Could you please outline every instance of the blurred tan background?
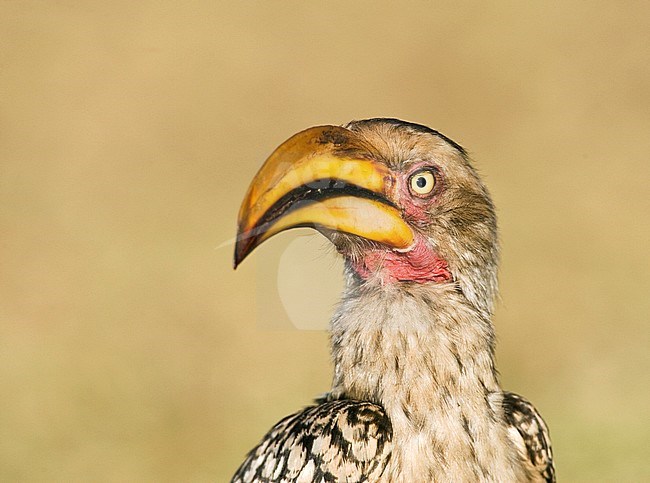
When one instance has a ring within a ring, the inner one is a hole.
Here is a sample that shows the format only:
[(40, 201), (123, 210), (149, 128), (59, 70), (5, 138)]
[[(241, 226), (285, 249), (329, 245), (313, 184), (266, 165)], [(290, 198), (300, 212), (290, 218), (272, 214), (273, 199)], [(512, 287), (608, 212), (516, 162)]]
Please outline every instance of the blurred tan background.
[[(282, 236), (259, 249), (236, 273), (231, 270), (232, 248), (216, 248), (234, 236), (237, 209), (248, 183), (266, 156), (291, 134), (309, 126), (374, 116), (394, 116), (432, 126), (469, 148), (490, 187), (499, 211), (503, 250), (500, 304), (496, 318), (499, 364), (504, 385), (534, 400), (550, 424), (561, 481), (650, 481), (649, 446), (650, 242), (650, 8), (643, 2), (484, 3), (394, 2), (154, 2), (4, 1), (0, 3), (0, 481), (226, 481), (248, 451), (272, 424), (329, 388), (330, 370), (327, 333), (278, 327), (259, 320), (264, 301), (277, 295), (275, 280), (261, 278), (260, 263), (277, 255)], [(327, 304), (320, 304), (313, 318), (327, 322)], [(318, 298), (321, 273), (313, 276), (311, 293)], [(316, 239), (313, 257), (324, 248)]]

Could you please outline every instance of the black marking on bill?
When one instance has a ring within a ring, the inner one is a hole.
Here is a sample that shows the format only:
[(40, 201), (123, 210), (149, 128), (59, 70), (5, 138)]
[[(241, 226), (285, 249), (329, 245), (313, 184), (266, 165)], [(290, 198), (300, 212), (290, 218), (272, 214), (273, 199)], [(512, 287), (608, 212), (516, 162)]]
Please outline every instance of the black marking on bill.
[(381, 195), (370, 190), (336, 179), (328, 178), (324, 178), (302, 185), (283, 196), (272, 205), (266, 212), (261, 219), (258, 226), (266, 226), (281, 217), (298, 208), (303, 207), (307, 204), (318, 203), (330, 198), (342, 196), (351, 196), (373, 200), (380, 202), (389, 206), (395, 207), (395, 205)]

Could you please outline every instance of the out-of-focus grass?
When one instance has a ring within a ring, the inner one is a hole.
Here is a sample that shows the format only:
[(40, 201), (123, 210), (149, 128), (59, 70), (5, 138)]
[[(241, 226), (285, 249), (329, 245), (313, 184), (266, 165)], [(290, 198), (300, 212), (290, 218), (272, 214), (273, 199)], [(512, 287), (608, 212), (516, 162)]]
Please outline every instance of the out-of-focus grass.
[[(381, 115), (401, 117), (433, 126), (470, 148), (499, 208), (503, 246), (502, 299), (497, 315), (499, 366), (506, 386), (529, 397), (540, 407), (552, 430), (559, 475), (564, 481), (650, 480), (647, 452), (650, 430), (644, 419), (649, 401), (649, 205), (650, 153), (648, 8), (639, 4), (482, 4), (261, 2), (21, 2), (1, 3), (0, 9), (0, 480), (38, 480), (226, 480), (250, 448), (273, 423), (328, 388), (330, 372), (326, 333), (278, 329), (260, 323), (259, 290), (275, 290), (274, 280), (256, 282), (262, 249), (233, 273), (230, 248), (214, 249), (233, 236), (237, 209), (246, 186), (266, 155), (287, 136), (310, 125)], [(319, 298), (319, 274), (314, 274), (312, 294)]]

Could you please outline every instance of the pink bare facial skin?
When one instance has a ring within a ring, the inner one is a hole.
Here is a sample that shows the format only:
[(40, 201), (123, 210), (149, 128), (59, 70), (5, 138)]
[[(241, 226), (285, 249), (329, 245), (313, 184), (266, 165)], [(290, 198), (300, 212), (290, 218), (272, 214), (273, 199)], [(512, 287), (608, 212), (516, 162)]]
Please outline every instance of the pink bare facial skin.
[(372, 276), (379, 276), (383, 283), (412, 282), (420, 283), (433, 282), (441, 283), (450, 282), (452, 278), (447, 262), (439, 257), (423, 237), (418, 235), (412, 248), (407, 251), (399, 251), (388, 248), (378, 248), (369, 250), (363, 259), (352, 263), (352, 267), (361, 278), (366, 280)]
[[(447, 262), (438, 255), (422, 235), (417, 234), (413, 246), (406, 250), (402, 251), (385, 247), (369, 250), (362, 259), (352, 263), (353, 268), (362, 279), (366, 280), (372, 276), (378, 276), (383, 283), (412, 282), (420, 283), (433, 282), (439, 283), (450, 282), (452, 278)], [(423, 162), (413, 165), (409, 171), (398, 178), (392, 187), (392, 197), (402, 209), (404, 218), (416, 225), (428, 222), (429, 218), (427, 211), (430, 205), (434, 204), (442, 188), (442, 182), (439, 172), (429, 163)], [(436, 185), (430, 196), (419, 196), (412, 193), (409, 188), (410, 177), (415, 173), (430, 167), (436, 174)]]

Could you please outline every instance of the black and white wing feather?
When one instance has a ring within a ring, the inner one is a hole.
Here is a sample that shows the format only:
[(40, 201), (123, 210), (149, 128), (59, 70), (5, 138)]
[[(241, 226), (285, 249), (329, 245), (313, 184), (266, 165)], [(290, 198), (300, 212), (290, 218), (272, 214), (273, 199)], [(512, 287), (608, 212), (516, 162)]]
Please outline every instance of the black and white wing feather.
[(249, 454), (232, 479), (232, 483), (303, 482), (333, 482), (344, 481), (349, 483), (378, 481), (386, 466), (391, 450), (392, 426), (382, 407), (368, 402), (348, 400), (335, 400), (307, 408), (280, 421)]
[(541, 416), (533, 405), (522, 397), (513, 393), (504, 392), (503, 406), (506, 420), (510, 427), (510, 434), (525, 462), (531, 476), (537, 480), (552, 483), (556, 481), (549, 431)]

